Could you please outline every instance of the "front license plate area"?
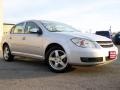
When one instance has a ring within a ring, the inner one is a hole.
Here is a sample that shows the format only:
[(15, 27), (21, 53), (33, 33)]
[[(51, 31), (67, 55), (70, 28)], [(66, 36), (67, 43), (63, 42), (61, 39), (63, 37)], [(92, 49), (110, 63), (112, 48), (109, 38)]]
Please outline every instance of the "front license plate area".
[(109, 51), (109, 59), (112, 60), (116, 58), (116, 51)]

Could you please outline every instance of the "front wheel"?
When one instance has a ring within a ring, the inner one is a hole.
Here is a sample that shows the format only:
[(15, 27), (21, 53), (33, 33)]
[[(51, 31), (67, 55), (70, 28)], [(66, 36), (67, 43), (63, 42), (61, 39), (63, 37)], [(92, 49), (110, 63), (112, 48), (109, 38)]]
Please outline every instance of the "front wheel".
[(62, 72), (66, 71), (69, 65), (68, 62), (66, 53), (62, 48), (56, 47), (52, 47), (54, 48), (49, 49), (47, 55), (47, 62), (49, 67), (51, 71), (56, 72)]
[(12, 55), (8, 45), (4, 45), (3, 50), (3, 57), (5, 61), (13, 61), (13, 57), (15, 56)]

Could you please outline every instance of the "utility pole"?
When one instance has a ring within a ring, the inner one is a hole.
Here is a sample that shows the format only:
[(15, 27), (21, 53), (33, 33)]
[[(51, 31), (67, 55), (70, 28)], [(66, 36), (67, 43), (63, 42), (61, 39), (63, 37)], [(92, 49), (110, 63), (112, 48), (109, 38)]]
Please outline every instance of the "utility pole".
[(0, 42), (1, 44), (1, 40), (3, 35), (3, 0), (0, 0)]
[(110, 25), (109, 31), (112, 32), (111, 30), (111, 26)]

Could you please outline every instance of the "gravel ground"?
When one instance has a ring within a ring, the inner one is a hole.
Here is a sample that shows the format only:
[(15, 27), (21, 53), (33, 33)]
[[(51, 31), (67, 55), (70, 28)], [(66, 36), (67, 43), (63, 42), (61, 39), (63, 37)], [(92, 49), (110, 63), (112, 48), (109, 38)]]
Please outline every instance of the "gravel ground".
[[(0, 90), (120, 90), (120, 53), (118, 59), (116, 62), (104, 66), (94, 67), (90, 67), (74, 66), (71, 70), (66, 73), (62, 73), (56, 74), (58, 73), (53, 73), (50, 71), (49, 71), (47, 67), (44, 63), (37, 60), (28, 59), (24, 58), (15, 58), (17, 59), (13, 62), (6, 62), (2, 60), (2, 56), (1, 55), (0, 64)], [(117, 47), (120, 49), (120, 46)]]

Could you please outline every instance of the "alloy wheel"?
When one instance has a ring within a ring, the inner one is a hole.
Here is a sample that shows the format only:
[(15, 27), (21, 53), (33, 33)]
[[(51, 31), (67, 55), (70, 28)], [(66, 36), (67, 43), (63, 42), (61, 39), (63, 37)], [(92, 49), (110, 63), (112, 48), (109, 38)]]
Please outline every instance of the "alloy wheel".
[(9, 58), (10, 51), (8, 47), (5, 47), (4, 50), (4, 56), (5, 60), (8, 60)]
[(50, 66), (56, 70), (61, 70), (65, 68), (66, 68), (66, 67), (68, 64), (67, 60), (67, 56), (65, 52), (62, 50), (53, 50), (50, 54), (48, 60), (49, 60), (49, 64), (52, 65)]

